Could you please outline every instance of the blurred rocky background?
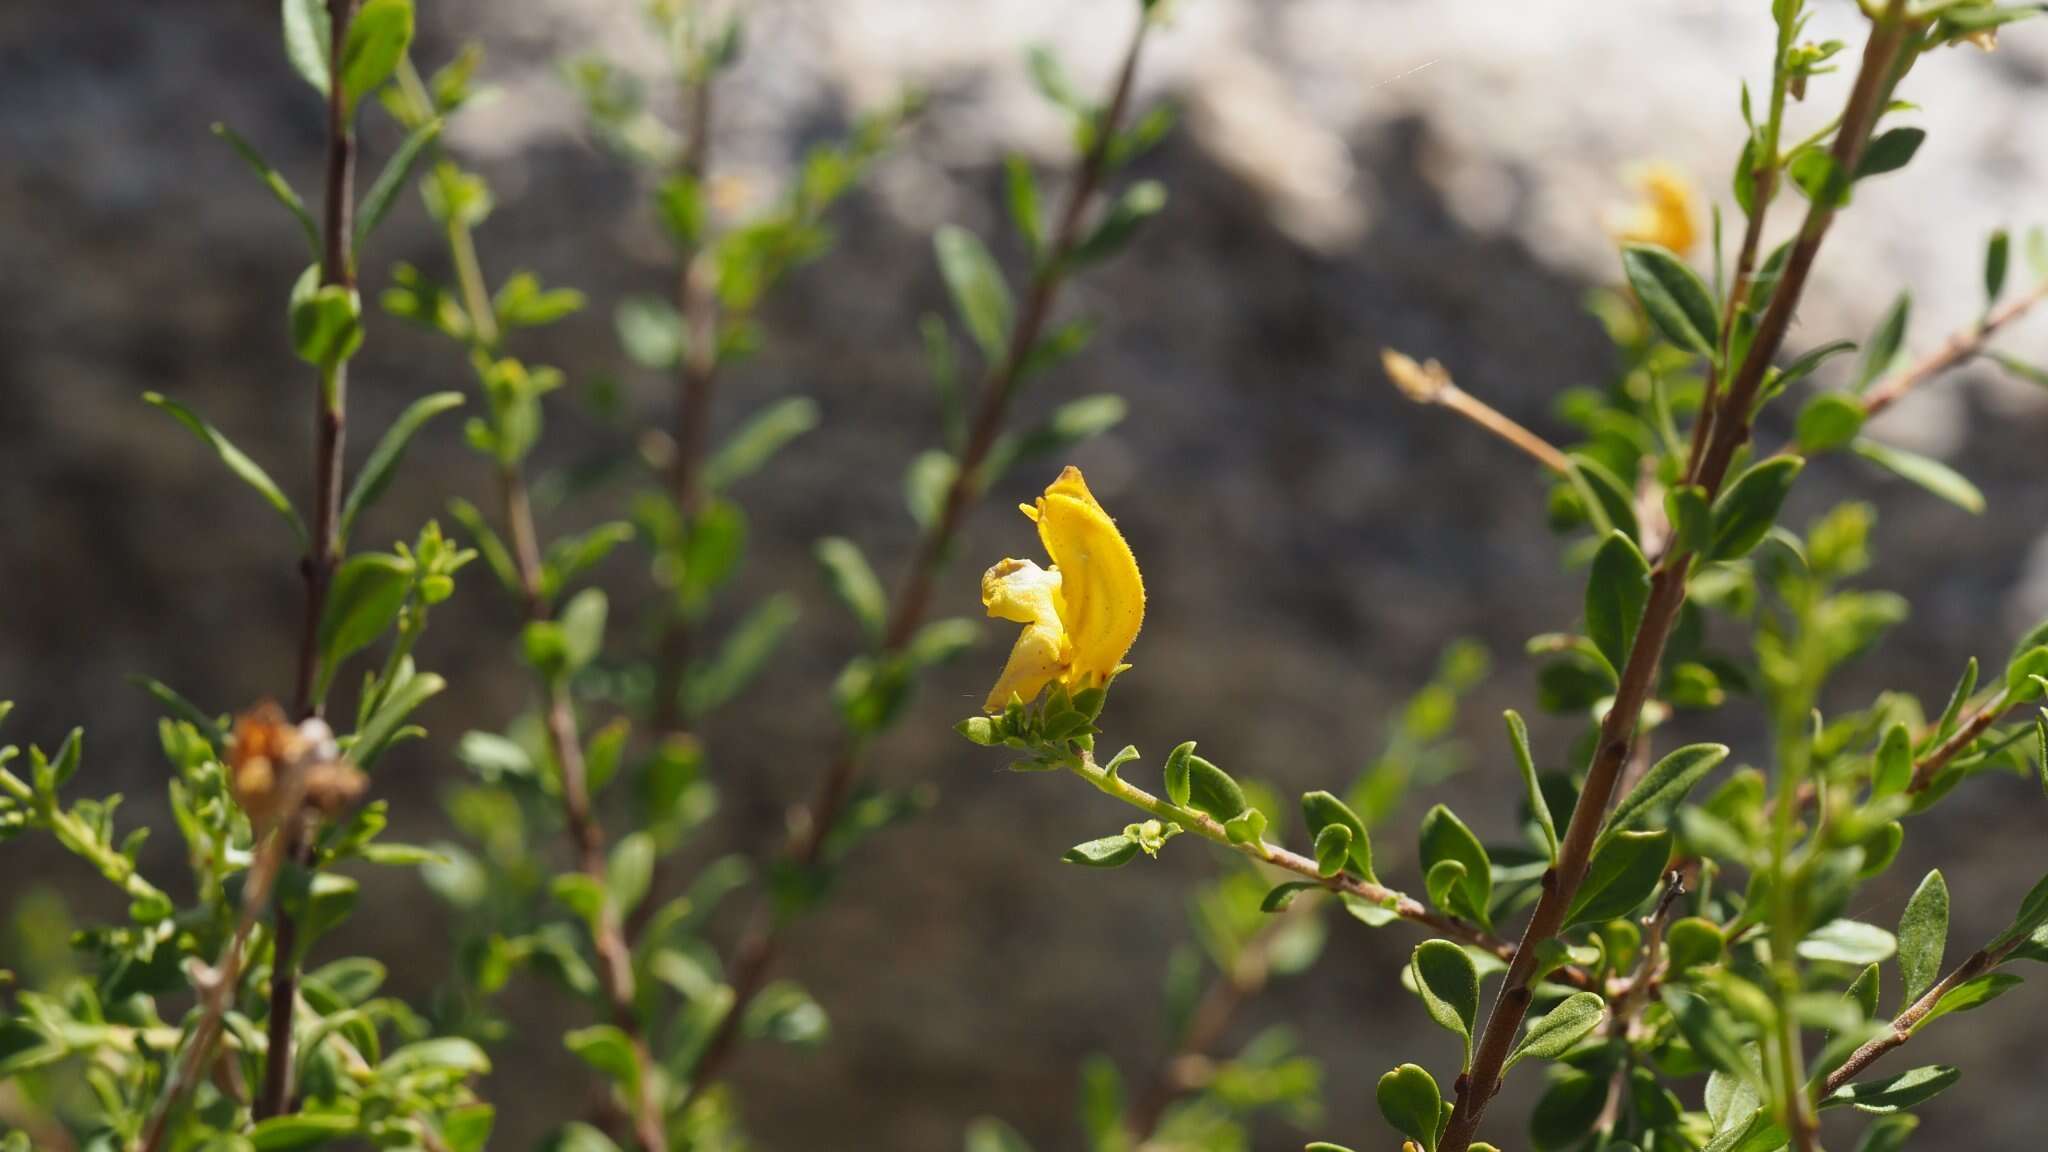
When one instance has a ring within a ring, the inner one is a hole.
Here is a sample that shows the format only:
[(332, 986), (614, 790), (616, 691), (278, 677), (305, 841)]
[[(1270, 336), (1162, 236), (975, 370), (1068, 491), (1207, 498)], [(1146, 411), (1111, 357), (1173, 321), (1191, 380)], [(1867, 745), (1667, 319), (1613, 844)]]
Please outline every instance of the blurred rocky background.
[[(1464, 386), (1543, 430), (1559, 390), (1601, 380), (1610, 358), (1582, 295), (1618, 271), (1607, 231), (1634, 161), (1670, 160), (1722, 199), (1739, 134), (1736, 76), (1759, 82), (1771, 35), (1762, 0), (1181, 0), (1143, 69), (1142, 99), (1179, 105), (1184, 126), (1143, 166), (1171, 187), (1171, 206), (1125, 258), (1080, 282), (1066, 303), (1102, 319), (1099, 344), (1024, 397), (1027, 413), (1084, 392), (1121, 391), (1131, 418), (1078, 457), (1145, 564), (1153, 601), (1110, 731), (1152, 753), (1194, 736), (1219, 763), (1293, 791), (1350, 777), (1449, 638), (1479, 636), (1498, 661), (1461, 725), (1473, 751), (1459, 809), (1496, 834), (1513, 819), (1497, 712), (1532, 698), (1521, 639), (1570, 621), (1579, 595), (1541, 522), (1542, 489), (1523, 461), (1449, 417), (1401, 403), (1374, 366), (1383, 343), (1443, 359)], [(300, 588), (286, 534), (189, 437), (137, 399), (156, 388), (202, 409), (298, 493), (310, 487), (311, 381), (286, 347), (283, 299), (301, 264), (294, 229), (206, 127), (228, 120), (306, 189), (317, 184), (320, 115), (279, 52), (276, 7), (265, 0), (12, 0), (0, 9), (0, 692), (20, 705), (7, 735), (54, 744), (75, 723), (88, 727), (86, 782), (129, 793), (128, 821), (164, 819), (153, 704), (123, 678), (143, 671), (219, 711), (287, 690)], [(1003, 152), (1059, 157), (1062, 127), (1028, 88), (1022, 49), (1048, 42), (1088, 88), (1102, 85), (1135, 5), (1095, 0), (758, 0), (743, 62), (721, 90), (718, 162), (765, 198), (803, 148), (909, 84), (929, 93), (927, 115), (838, 218), (839, 247), (776, 298), (765, 354), (726, 377), (722, 425), (784, 394), (814, 395), (826, 424), (741, 493), (755, 521), (748, 587), (795, 591), (811, 611), (769, 676), (707, 732), (725, 802), (718, 848), (761, 852), (830, 747), (826, 684), (856, 640), (811, 572), (810, 541), (843, 531), (892, 572), (913, 538), (899, 495), (901, 467), (937, 430), (915, 322), (944, 303), (927, 236), (947, 221), (995, 234)], [(752, 1051), (737, 1072), (762, 1148), (954, 1149), (970, 1116), (1000, 1113), (1050, 1149), (1075, 1147), (1076, 1062), (1105, 1049), (1136, 1073), (1159, 1059), (1158, 983), (1190, 879), (1217, 864), (1194, 846), (1105, 878), (1056, 865), (1063, 848), (1127, 817), (1069, 780), (1003, 777), (948, 730), (978, 700), (1001, 656), (995, 638), (929, 686), (880, 759), (888, 780), (936, 785), (937, 808), (859, 853), (830, 909), (797, 932), (789, 964), (832, 1013), (833, 1043), (813, 1055)], [(590, 52), (655, 71), (632, 0), (424, 0), (419, 58), (430, 66), (479, 38), (502, 98), (461, 118), (451, 140), (500, 193), (482, 244), (494, 276), (522, 267), (591, 294), (589, 312), (523, 346), (582, 385), (610, 375), (650, 421), (666, 411), (667, 384), (625, 364), (608, 317), (623, 294), (667, 291), (670, 258), (630, 173), (587, 141), (557, 61)], [(1938, 696), (1968, 655), (1997, 656), (2048, 607), (2048, 487), (2041, 484), (2042, 397), (1985, 369), (1962, 371), (1901, 406), (1877, 431), (1957, 464), (1987, 491), (1991, 511), (1976, 519), (1847, 460), (1812, 469), (1798, 498), (1815, 511), (1855, 491), (1880, 505), (1881, 559), (1868, 581), (1912, 596), (1915, 618), (1838, 686), (1853, 701), (1883, 683)], [(1906, 88), (1931, 139), (1908, 171), (1868, 186), (1829, 244), (1795, 343), (1862, 335), (1901, 286), (1916, 290), (1912, 347), (1924, 350), (1975, 314), (1984, 234), (2048, 220), (2048, 36), (2029, 25), (1989, 55), (1952, 51), (1925, 63)], [(1396, 1054), (1450, 1054), (1392, 983), (1413, 939), (1343, 922), (1314, 977), (1277, 985), (1240, 1027), (1290, 1020), (1329, 1068), (1327, 1137), (1371, 1137), (1370, 1085)], [(510, 615), (480, 571), (430, 632), (423, 660), (456, 683), (424, 716), (435, 737), (389, 758), (378, 781), (403, 840), (434, 836), (456, 735), (498, 723), (523, 700)], [(1860, 914), (1888, 924), (1913, 879), (1938, 861), (1957, 887), (1956, 945), (1990, 935), (2048, 860), (2048, 813), (2035, 784), (1987, 777), (1912, 832), (1903, 862)], [(1926, 1110), (1945, 1148), (2031, 1149), (2048, 1113), (2037, 1089), (2042, 990), (2029, 985), (2002, 1007), (1915, 1040), (1916, 1057), (1963, 1064), (1963, 1086)], [(521, 1042), (499, 1053), (500, 1146), (520, 1147), (579, 1104), (582, 1081), (545, 1027), (570, 1009), (540, 996)], [(379, 429), (414, 395), (468, 383), (449, 345), (377, 317), (350, 399), (357, 429)], [(422, 993), (446, 971), (438, 906), (413, 879), (378, 878), (345, 940), (400, 957), (395, 988)], [(362, 535), (381, 542), (480, 488), (481, 472), (445, 420)], [(978, 514), (941, 608), (974, 613), (973, 570), (1032, 544), (1010, 505), (1045, 479), (1018, 474)], [(104, 912), (104, 887), (67, 858), (14, 844), (0, 860), (0, 918), (46, 888)], [(398, 259), (438, 269), (439, 242), (410, 196), (362, 262), (369, 287)], [(567, 464), (607, 447), (609, 434), (566, 401), (552, 410), (547, 459)], [(2004, 342), (2019, 355), (2048, 359), (2048, 322), (2035, 317)], [(1852, 5), (1822, 0), (1817, 34), (1853, 33)], [(1753, 715), (1732, 710), (1738, 754), (1762, 754)], [(389, 122), (369, 111), (371, 155), (392, 146)], [(1297, 1146), (1301, 1134), (1274, 1129), (1260, 1147)], [(1563, 730), (1537, 732), (1561, 767)], [(1840, 98), (1817, 84), (1812, 115)]]

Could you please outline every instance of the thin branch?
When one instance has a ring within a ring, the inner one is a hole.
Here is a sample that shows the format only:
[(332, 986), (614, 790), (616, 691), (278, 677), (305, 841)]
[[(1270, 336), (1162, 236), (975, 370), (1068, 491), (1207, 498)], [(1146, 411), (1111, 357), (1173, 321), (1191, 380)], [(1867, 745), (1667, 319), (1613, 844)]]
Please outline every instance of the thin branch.
[[(935, 580), (968, 511), (980, 498), (984, 465), (999, 436), (1024, 369), (1051, 314), (1087, 213), (1105, 176), (1133, 92), (1137, 65), (1151, 18), (1142, 14), (1124, 55), (1111, 96), (1058, 219), (1002, 358), (990, 366), (968, 439), (936, 518), (923, 537), (892, 605), (881, 648), (884, 657), (901, 653), (925, 620)], [(691, 1074), (685, 1106), (720, 1076), (735, 1047), (746, 1008), (765, 984), (780, 947), (785, 920), (765, 903), (757, 906), (736, 947), (728, 973), (734, 999), (701, 1052)], [(865, 760), (866, 745), (849, 733), (819, 779), (810, 805), (795, 822), (788, 858), (803, 868), (816, 866)]]
[[(1257, 861), (1296, 874), (1335, 893), (1349, 894), (1403, 918), (1510, 962), (1514, 957), (1515, 946), (1465, 919), (1436, 912), (1412, 896), (1374, 882), (1346, 874), (1323, 876), (1314, 860), (1279, 845), (1262, 840), (1233, 842), (1223, 824), (1199, 810), (1179, 806), (1098, 767), (1090, 754), (1084, 754), (1071, 770), (1103, 791), (1154, 816), (1233, 849)], [(1583, 989), (1596, 987), (1590, 975), (1578, 967), (1568, 966), (1558, 969), (1548, 978)]]
[[(1540, 946), (1564, 930), (1566, 914), (1583, 881), (1596, 840), (1637, 734), (1641, 711), (1654, 686), (1664, 647), (1686, 597), (1685, 578), (1692, 557), (1683, 553), (1664, 556), (1654, 571), (1643, 619), (1620, 676), (1613, 703), (1601, 723), (1595, 752), (1554, 865), (1544, 876), (1542, 890), (1479, 1039), (1470, 1071), (1458, 1080), (1454, 1111), (1440, 1146), (1462, 1151), (1474, 1141), (1487, 1104), (1498, 1090), (1510, 1049), (1529, 1008)], [(1743, 362), (1722, 398), (1690, 475), (1712, 496), (1718, 493), (1738, 448), (1750, 438), (1755, 396), (1788, 328), (1835, 210), (1822, 199), (1810, 208)], [(1841, 173), (1853, 173), (1888, 93), (1899, 77), (1897, 63), (1906, 32), (1904, 0), (1891, 0), (1871, 35), (1830, 156)]]
[[(322, 368), (318, 398), (314, 517), (308, 552), (301, 564), (305, 593), (297, 672), (296, 706), (299, 719), (321, 714), (323, 703), (318, 694), (319, 653), (318, 632), (330, 583), (341, 560), (340, 508), (343, 479), (347, 366), (344, 358)], [(342, 82), (344, 52), (357, 0), (327, 0), (330, 46), (327, 122), (328, 139), (320, 284), (354, 289), (355, 280), (351, 244), (354, 191), (353, 110)], [(297, 926), (281, 904), (274, 913), (275, 956), (271, 976), (264, 1080), (252, 1114), (261, 1121), (292, 1109), (294, 1024), (299, 975), (295, 961)], [(300, 825), (295, 821), (284, 824), (284, 852), (295, 860), (304, 855)]]
[(1885, 1054), (1907, 1042), (1914, 1030), (1950, 991), (2000, 965), (2027, 937), (2021, 936), (1995, 948), (1979, 950), (1938, 982), (1891, 1021), (1888, 1029), (1860, 1047), (1840, 1066), (1829, 1073), (1823, 1082), (1820, 1097), (1824, 1099), (1847, 1084)]
[[(289, 852), (289, 828), (297, 826), (305, 785), (305, 773), (293, 767), (283, 781), (285, 803), (279, 810), (286, 814), (264, 840), (245, 882), (237, 924), (220, 960), (211, 968), (195, 974), (201, 1001), (201, 1015), (167, 1081), (134, 1148), (135, 1152), (161, 1152), (168, 1147), (172, 1121), (210, 1062), (221, 1032), (224, 1015), (235, 999), (251, 937)], [(288, 965), (288, 952), (277, 951), (285, 942), (275, 941), (273, 965)]]
[(1992, 726), (2008, 707), (2010, 693), (2002, 687), (1977, 711), (1964, 721), (1952, 735), (1916, 762), (1908, 791), (1915, 793), (1925, 790), (1948, 763), (1970, 746)]
[(1421, 364), (1393, 349), (1382, 349), (1382, 366), (1389, 378), (1409, 400), (1427, 406), (1441, 406), (1465, 417), (1528, 455), (1556, 475), (1569, 476), (1573, 468), (1565, 454), (1540, 436), (1457, 386), (1438, 361), (1433, 359)]
[(2000, 330), (2021, 317), (2048, 297), (2048, 279), (2044, 279), (2038, 286), (1976, 322), (1950, 335), (1936, 350), (1897, 374), (1862, 397), (1861, 403), (1866, 417), (1873, 417), (1883, 412), (1916, 387), (1973, 359)]
[[(636, 1139), (646, 1152), (666, 1152), (668, 1145), (664, 1112), (658, 1089), (658, 1069), (635, 1011), (636, 982), (630, 941), (607, 884), (606, 833), (592, 805), (579, 727), (569, 686), (563, 677), (542, 675), (544, 721), (550, 749), (560, 770), (563, 813), (581, 872), (594, 881), (602, 899), (592, 941), (600, 987), (611, 1013), (612, 1022), (629, 1040), (636, 1069), (637, 1090), (627, 1113)], [(532, 504), (524, 473), (516, 462), (503, 465), (498, 474), (501, 514), (508, 536), (525, 619), (531, 623), (549, 620), (554, 612), (543, 587), (543, 563)], [(494, 355), (500, 332), (468, 227), (451, 216), (447, 230), (460, 290), (470, 313), (478, 363), (486, 363)]]
[[(706, 497), (702, 479), (719, 360), (716, 273), (704, 247), (686, 246), (679, 256), (676, 296), (687, 339), (679, 368), (674, 452), (669, 468), (670, 494), (686, 533), (702, 511)], [(657, 739), (685, 732), (689, 723), (681, 702), (692, 653), (692, 621), (686, 612), (671, 604), (657, 650), (652, 726)], [(699, 58), (688, 71), (682, 94), (686, 139), (679, 172), (701, 190), (709, 172), (712, 154), (710, 130), (715, 66)]]

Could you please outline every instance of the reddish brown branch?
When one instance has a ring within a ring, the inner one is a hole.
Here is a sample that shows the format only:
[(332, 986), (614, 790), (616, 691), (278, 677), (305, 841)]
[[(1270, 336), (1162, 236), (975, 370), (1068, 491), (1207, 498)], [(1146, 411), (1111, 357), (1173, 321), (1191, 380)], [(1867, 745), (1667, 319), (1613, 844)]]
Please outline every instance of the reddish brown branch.
[[(1643, 620), (1622, 671), (1615, 698), (1600, 726), (1595, 754), (1560, 847), (1556, 865), (1545, 874), (1542, 891), (1477, 1044), (1470, 1072), (1458, 1080), (1454, 1111), (1440, 1146), (1462, 1152), (1475, 1138), (1486, 1107), (1498, 1089), (1512, 1044), (1528, 1011), (1540, 945), (1562, 932), (1567, 912), (1585, 876), (1592, 851), (1637, 734), (1640, 712), (1655, 684), (1664, 646), (1685, 599), (1689, 554), (1663, 557), (1654, 572)], [(1719, 491), (1738, 448), (1749, 440), (1755, 397), (1787, 331), (1834, 211), (1823, 197), (1811, 206), (1744, 360), (1720, 400), (1689, 473), (1711, 497)], [(1843, 179), (1854, 172), (1883, 103), (1899, 75), (1897, 64), (1907, 30), (1903, 0), (1893, 0), (1874, 26), (1830, 154)]]
[[(314, 514), (308, 552), (300, 563), (305, 590), (295, 692), (296, 712), (301, 719), (319, 714), (324, 704), (319, 694), (319, 627), (329, 587), (341, 559), (340, 508), (343, 479), (347, 363), (343, 359), (323, 368), (317, 396)], [(355, 288), (351, 244), (354, 156), (353, 113), (342, 81), (343, 59), (356, 0), (328, 0), (330, 51), (327, 108), (328, 142), (322, 236), (321, 285)], [(293, 1031), (298, 985), (296, 924), (281, 904), (275, 909), (264, 1080), (252, 1114), (259, 1120), (289, 1112), (293, 1103)], [(296, 821), (281, 831), (286, 858), (302, 862), (306, 851)]]

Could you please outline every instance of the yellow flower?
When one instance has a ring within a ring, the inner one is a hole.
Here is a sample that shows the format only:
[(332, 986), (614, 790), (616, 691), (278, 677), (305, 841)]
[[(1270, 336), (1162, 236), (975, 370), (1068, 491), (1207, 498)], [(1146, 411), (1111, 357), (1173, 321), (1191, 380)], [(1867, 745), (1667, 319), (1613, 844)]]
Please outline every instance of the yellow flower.
[(1621, 242), (1659, 245), (1681, 256), (1686, 255), (1698, 239), (1700, 212), (1698, 194), (1689, 180), (1677, 169), (1667, 164), (1657, 163), (1644, 166), (1633, 174), (1633, 181), (1641, 191), (1643, 199), (1618, 230), (1617, 237)]
[(1026, 625), (984, 708), (1000, 712), (1013, 695), (1028, 702), (1055, 680), (1072, 691), (1103, 684), (1117, 671), (1141, 628), (1145, 594), (1135, 557), (1110, 517), (1089, 492), (1081, 472), (1070, 465), (1033, 505), (1019, 506), (1037, 525), (1041, 541), (1053, 564), (1048, 570), (1029, 560), (1006, 559), (987, 570), (982, 579), (982, 598), (990, 616)]

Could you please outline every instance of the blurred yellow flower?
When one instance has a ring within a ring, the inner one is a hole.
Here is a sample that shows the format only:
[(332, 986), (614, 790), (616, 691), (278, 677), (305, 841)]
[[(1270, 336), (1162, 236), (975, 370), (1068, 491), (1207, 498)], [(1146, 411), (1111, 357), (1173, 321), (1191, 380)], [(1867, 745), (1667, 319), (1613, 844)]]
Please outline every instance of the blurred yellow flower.
[(1698, 193), (1688, 178), (1672, 165), (1653, 162), (1632, 173), (1632, 181), (1642, 193), (1642, 199), (1617, 230), (1617, 239), (1624, 243), (1651, 244), (1661, 246), (1681, 256), (1686, 255), (1698, 240), (1701, 213)]
[(1090, 493), (1080, 470), (1069, 465), (1034, 504), (1019, 507), (1035, 523), (1053, 566), (1043, 569), (1030, 560), (1006, 559), (987, 570), (982, 579), (982, 598), (990, 616), (1026, 625), (984, 708), (999, 712), (1013, 695), (1028, 702), (1055, 680), (1073, 691), (1101, 684), (1117, 671), (1141, 628), (1145, 593), (1136, 560), (1111, 518)]

